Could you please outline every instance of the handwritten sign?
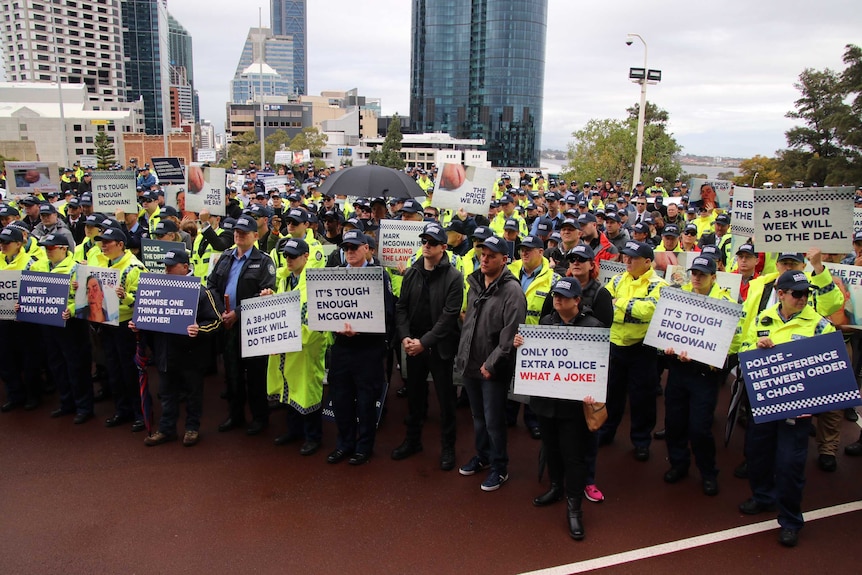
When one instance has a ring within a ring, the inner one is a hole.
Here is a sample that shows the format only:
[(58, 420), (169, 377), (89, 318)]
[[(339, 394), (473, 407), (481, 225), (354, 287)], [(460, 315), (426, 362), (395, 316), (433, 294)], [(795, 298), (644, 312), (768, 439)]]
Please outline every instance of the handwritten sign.
[(21, 275), (22, 271), (10, 270), (0, 271), (0, 320), (15, 320), (15, 305), (18, 301), (18, 297)]
[(391, 220), (381, 220), (379, 229), (380, 249), (379, 253), (381, 264), (386, 267), (397, 268), (400, 262), (408, 267), (411, 257), (421, 249), (421, 240), (419, 236), (427, 223), (422, 222)]
[(852, 407), (862, 404), (851, 364), (840, 331), (781, 344), (769, 349), (755, 349), (739, 354), (740, 365), (751, 405), (751, 411), (756, 423), (761, 423)]
[(78, 286), (75, 296), (75, 318), (113, 325), (119, 325), (119, 301), (116, 291), (120, 278), (120, 270), (100, 267), (78, 265), (77, 270), (77, 278)]
[(663, 289), (643, 343), (661, 350), (672, 348), (677, 354), (685, 350), (691, 359), (719, 368), (723, 366), (739, 320), (743, 316), (741, 304), (668, 287)]
[(442, 165), (439, 172), (439, 181), (433, 195), (433, 205), (440, 209), (448, 209), (457, 210), (463, 208), (467, 213), (482, 214), (487, 214), (493, 197), (496, 179), (496, 172), (492, 169), (482, 168), (452, 163)]
[(765, 252), (793, 252), (804, 251), (810, 246), (816, 246), (826, 253), (845, 253), (851, 245), (854, 213), (853, 208), (854, 187), (848, 186), (839, 188), (811, 188), (789, 189), (754, 190), (755, 234), (757, 250)]
[(306, 269), (307, 293), (308, 297), (307, 306), (308, 328), (317, 331), (343, 331), (347, 322), (355, 332), (385, 333), (384, 278), (383, 267), (367, 267), (365, 268), (324, 268)]
[(136, 179), (133, 171), (94, 171), (92, 179), (92, 191), (93, 211), (109, 214), (114, 214), (118, 207), (127, 213), (137, 213), (138, 209), (136, 190)]
[(241, 302), (241, 357), (251, 357), (301, 351), (302, 347), (302, 333), (300, 291), (291, 291), (274, 295), (247, 299)]
[(581, 400), (590, 395), (598, 402), (605, 402), (607, 393), (607, 379), (610, 349), (610, 330), (606, 328), (532, 325), (521, 325), (518, 332), (524, 337), (524, 344), (518, 348), (517, 352), (514, 387), (514, 394), (575, 400)]
[(21, 273), (19, 297), (19, 310), (17, 316), (17, 321), (60, 327), (66, 325), (61, 315), (67, 308), (71, 275), (26, 271)]
[(201, 284), (198, 278), (193, 277), (146, 273), (140, 275), (136, 297), (133, 321), (138, 329), (183, 335), (187, 335), (187, 328), (196, 322), (196, 317)]

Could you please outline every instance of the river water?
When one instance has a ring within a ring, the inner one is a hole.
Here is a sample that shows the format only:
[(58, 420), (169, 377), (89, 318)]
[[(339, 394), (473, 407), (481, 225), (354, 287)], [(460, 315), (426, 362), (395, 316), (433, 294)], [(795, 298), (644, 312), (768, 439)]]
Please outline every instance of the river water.
[[(724, 172), (731, 171), (738, 175), (739, 173), (738, 169), (730, 167), (720, 166), (683, 165), (682, 165), (683, 172), (693, 174), (706, 174), (708, 179), (715, 179), (720, 172)], [(541, 159), (541, 166), (543, 171), (553, 173), (559, 173), (562, 169), (565, 163), (560, 161), (545, 159)]]

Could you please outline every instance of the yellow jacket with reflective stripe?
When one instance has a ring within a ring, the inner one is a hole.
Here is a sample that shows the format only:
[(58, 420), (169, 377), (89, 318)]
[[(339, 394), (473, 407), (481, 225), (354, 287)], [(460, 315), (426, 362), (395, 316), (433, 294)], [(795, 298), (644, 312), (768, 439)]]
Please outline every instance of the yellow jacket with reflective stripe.
[[(537, 276), (529, 285), (525, 292), (525, 296), (527, 303), (527, 313), (525, 323), (529, 325), (538, 325), (544, 303), (552, 287), (561, 277), (550, 268), (549, 261), (543, 257)], [(522, 260), (518, 260), (508, 265), (509, 269), (516, 278), (520, 281), (523, 270), (523, 264)]]
[(616, 275), (604, 287), (609, 291), (614, 302), (614, 318), (610, 333), (611, 343), (622, 346), (631, 346), (642, 342), (645, 336), (660, 295), (660, 290), (669, 284), (656, 274), (654, 270), (650, 269), (638, 278), (633, 278), (629, 272)]
[(806, 305), (800, 313), (786, 321), (778, 313), (779, 304), (775, 304), (762, 312), (757, 316), (756, 321), (752, 321), (745, 336), (741, 347), (742, 351), (755, 348), (757, 341), (760, 337), (769, 337), (775, 345), (801, 339), (834, 332), (835, 328), (830, 322), (819, 314), (810, 306)]

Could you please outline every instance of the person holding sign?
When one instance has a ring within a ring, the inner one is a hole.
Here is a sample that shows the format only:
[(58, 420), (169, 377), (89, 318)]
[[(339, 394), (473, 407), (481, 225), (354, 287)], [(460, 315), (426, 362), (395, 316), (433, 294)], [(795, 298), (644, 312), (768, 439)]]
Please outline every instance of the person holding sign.
[[(590, 450), (592, 435), (587, 426), (584, 416), (583, 404), (594, 404), (593, 398), (588, 396), (581, 401), (535, 397), (530, 398), (530, 406), (537, 416), (541, 432), (542, 447), (546, 458), (551, 485), (549, 491), (533, 499), (533, 504), (538, 507), (549, 505), (567, 497), (567, 514), (570, 536), (576, 540), (583, 540), (585, 535), (583, 526), (581, 505), (585, 490), (588, 473), (587, 455)], [(539, 319), (539, 325), (548, 325), (586, 327), (605, 327), (603, 323), (593, 316), (590, 309), (581, 307), (582, 288), (576, 279), (565, 278), (556, 282), (552, 289), (554, 312)], [(520, 347), (524, 341), (521, 335), (517, 334), (514, 339), (514, 347)]]
[[(87, 322), (71, 318), (68, 306), (64, 311), (65, 326), (61, 327), (42, 325), (41, 330), (49, 367), (59, 394), (60, 406), (50, 414), (53, 418), (75, 413), (74, 424), (83, 424), (94, 416), (94, 393), (91, 376), (92, 353)], [(66, 237), (62, 235), (48, 234), (40, 240), (39, 245), (45, 248), (48, 258), (37, 262), (31, 267), (31, 271), (43, 272), (64, 275), (70, 275), (75, 273), (76, 264)], [(70, 284), (70, 302), (74, 301)]]
[[(118, 318), (119, 325), (101, 324), (102, 342), (106, 365), (115, 404), (115, 414), (104, 423), (108, 427), (115, 427), (133, 420), (132, 431), (136, 432), (145, 430), (145, 423), (143, 417), (137, 370), (133, 361), (136, 351), (136, 339), (134, 333), (128, 327), (136, 297), (139, 276), (145, 269), (143, 265), (126, 247), (127, 236), (120, 228), (107, 227), (95, 239), (100, 245), (102, 254), (98, 259), (98, 267), (114, 269), (119, 271), (119, 282), (115, 289), (119, 302)], [(98, 296), (94, 293), (92, 303), (90, 296), (90, 289), (96, 290), (88, 278), (85, 285), (88, 295), (88, 309), (95, 313)], [(92, 315), (87, 317), (91, 321), (96, 321)]]
[[(779, 541), (783, 546), (792, 547), (798, 543), (798, 534), (804, 524), (801, 506), (811, 422), (810, 414), (793, 419), (779, 420), (762, 423), (751, 421), (746, 429), (745, 452), (752, 497), (738, 506), (743, 514), (752, 515), (778, 509)], [(778, 303), (757, 314), (744, 336), (741, 350), (757, 347), (769, 349), (786, 342), (833, 332), (836, 328), (807, 303), (813, 287), (805, 273), (800, 270), (787, 270), (780, 275), (774, 284)], [(805, 381), (806, 384), (816, 385), (816, 381)]]
[(456, 394), (453, 382), (453, 366), (460, 331), (458, 320), (463, 298), (463, 277), (447, 256), (447, 234), (439, 224), (429, 224), (422, 234), (422, 254), (410, 267), (405, 274), (396, 308), (396, 322), (399, 338), (407, 355), (407, 392), (409, 411), (407, 437), (401, 445), (393, 450), (391, 457), (396, 460), (404, 459), (422, 450), (421, 435), (428, 408), (428, 373), (432, 374), (440, 408), (441, 440), (441, 470), (448, 471), (455, 467), (456, 409)]
[[(725, 373), (721, 370), (690, 359), (686, 351), (678, 352), (671, 347), (663, 351), (667, 359), (668, 375), (665, 393), (665, 436), (671, 468), (663, 475), (666, 483), (676, 483), (687, 475), (692, 453), (701, 475), (703, 492), (710, 497), (718, 494), (717, 471), (715, 463), (715, 443), (712, 433), (713, 418), (718, 398), (718, 392)], [(691, 265), (691, 281), (683, 286), (682, 290), (732, 302), (729, 291), (716, 284), (716, 262), (711, 257), (695, 257)]]
[(608, 389), (608, 419), (598, 432), (600, 446), (609, 444), (613, 441), (624, 412), (627, 394), (631, 403), (631, 426), (630, 437), (634, 447), (635, 460), (648, 461), (651, 434), (656, 422), (657, 355), (655, 349), (644, 345), (643, 341), (662, 289), (668, 284), (656, 274), (652, 266), (655, 255), (652, 248), (643, 242), (630, 241), (622, 251), (626, 272), (613, 277), (604, 288), (611, 294), (614, 306), (614, 319), (611, 328), (611, 347)]
[(282, 249), (287, 266), (276, 271), (276, 293), (299, 291), (302, 313), (302, 351), (270, 355), (267, 372), (268, 393), (278, 395), (281, 402), (287, 404), (287, 432), (274, 440), (276, 445), (284, 445), (300, 437), (305, 439), (299, 451), (302, 456), (311, 456), (320, 449), (322, 437), (322, 406), (323, 389), (322, 382), (325, 376), (325, 353), (331, 342), (331, 333), (309, 330), (307, 323), (307, 300), (306, 273), (310, 250), (304, 239), (290, 238), (284, 242)]
[(495, 491), (508, 480), (508, 463), (506, 417), (505, 413), (509, 384), (513, 376), (516, 357), (513, 341), (519, 325), (526, 320), (527, 303), (519, 281), (506, 267), (508, 250), (505, 241), (497, 236), (491, 236), (482, 241), (480, 267), (467, 278), (468, 287), (465, 316), (455, 366), (462, 375), (473, 415), (476, 455), (458, 471), (461, 475), (470, 476), (490, 467), (491, 471), (481, 485), (482, 491)]
[(207, 280), (207, 286), (219, 300), (225, 302), (222, 320), (226, 330), (223, 353), (225, 372), (229, 395), (229, 416), (218, 427), (219, 432), (226, 432), (245, 424), (245, 405), (247, 399), (253, 420), (245, 432), (249, 435), (256, 435), (267, 429), (269, 418), (269, 411), (266, 396), (266, 378), (267, 356), (241, 358), (241, 331), (237, 325), (241, 321), (240, 304), (245, 299), (260, 296), (264, 290), (272, 290), (275, 286), (276, 267), (270, 257), (254, 246), (258, 238), (258, 226), (252, 217), (244, 214), (234, 225), (234, 237), (235, 247), (225, 251), (219, 259)]

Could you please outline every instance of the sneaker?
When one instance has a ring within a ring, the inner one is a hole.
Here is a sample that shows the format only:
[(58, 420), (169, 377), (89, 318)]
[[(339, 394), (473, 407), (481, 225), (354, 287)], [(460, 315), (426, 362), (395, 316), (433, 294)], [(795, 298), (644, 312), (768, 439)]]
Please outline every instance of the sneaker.
[(177, 439), (176, 435), (169, 435), (164, 433), (160, 431), (158, 431), (153, 434), (145, 438), (144, 443), (147, 446), (154, 446), (173, 441)]
[(589, 501), (599, 503), (604, 501), (604, 497), (603, 493), (599, 490), (595, 484), (591, 484), (586, 486), (584, 490), (584, 495)]
[(459, 468), (459, 473), (464, 476), (470, 476), (475, 474), (476, 472), (484, 470), (489, 468), (491, 466), (489, 464), (481, 461), (478, 456), (474, 456), (467, 464)]
[(486, 479), (481, 485), (481, 490), (488, 492), (496, 490), (504, 483), (508, 480), (508, 474), (502, 474), (497, 471), (493, 470), (489, 474)]
[(185, 432), (183, 439), (183, 445), (187, 447), (193, 446), (198, 443), (199, 439), (199, 432), (196, 430), (189, 430)]

